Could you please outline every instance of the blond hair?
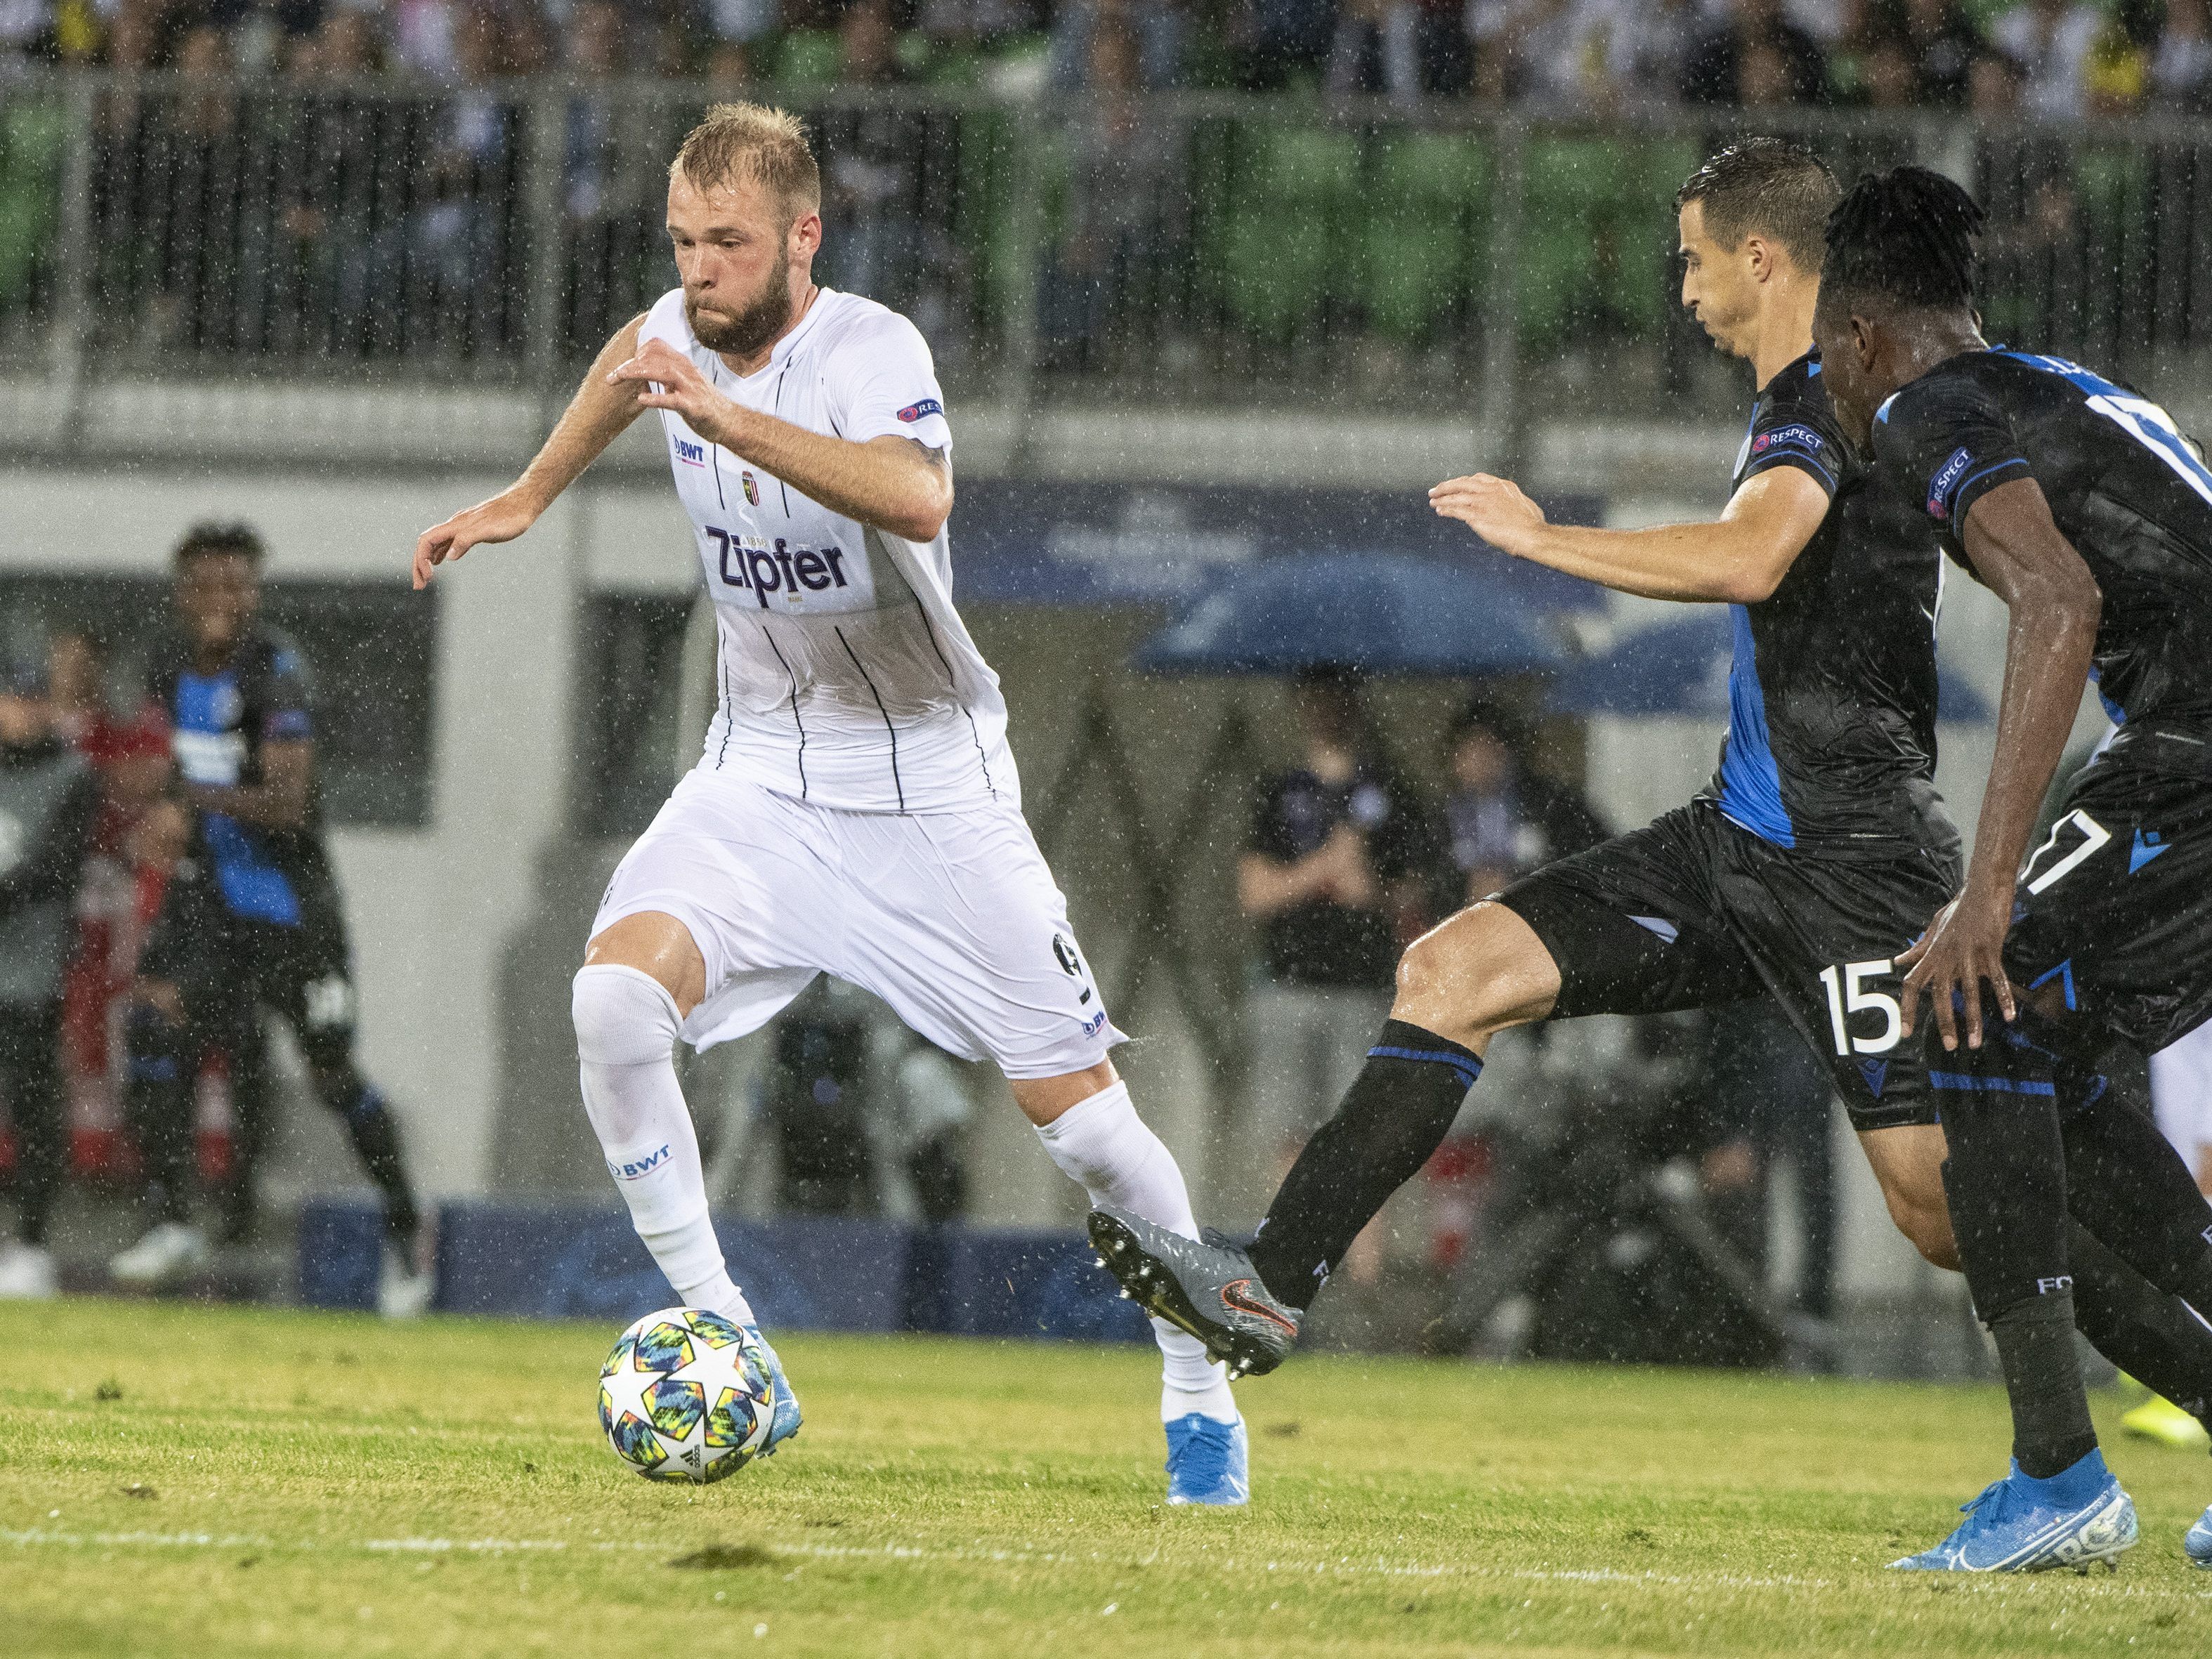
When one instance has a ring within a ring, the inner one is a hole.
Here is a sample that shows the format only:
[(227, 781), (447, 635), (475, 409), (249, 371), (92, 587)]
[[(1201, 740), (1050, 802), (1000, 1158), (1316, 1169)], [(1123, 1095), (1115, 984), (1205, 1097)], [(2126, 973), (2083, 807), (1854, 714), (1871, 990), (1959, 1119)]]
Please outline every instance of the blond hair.
[(671, 166), (672, 175), (679, 172), (696, 187), (707, 191), (742, 180), (773, 191), (789, 208), (803, 212), (817, 211), (820, 201), (819, 170), (799, 120), (786, 111), (746, 102), (714, 104), (684, 140)]

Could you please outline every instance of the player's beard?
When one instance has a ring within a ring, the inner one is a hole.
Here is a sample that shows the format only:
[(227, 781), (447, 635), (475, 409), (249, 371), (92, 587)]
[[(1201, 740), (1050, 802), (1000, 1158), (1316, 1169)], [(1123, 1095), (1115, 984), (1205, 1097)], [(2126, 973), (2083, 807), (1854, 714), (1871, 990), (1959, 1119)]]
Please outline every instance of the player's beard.
[(688, 295), (685, 302), (687, 318), (695, 337), (705, 347), (718, 353), (742, 357), (752, 356), (767, 347), (788, 325), (793, 308), (787, 271), (780, 270), (773, 273), (760, 292), (734, 315), (704, 313)]

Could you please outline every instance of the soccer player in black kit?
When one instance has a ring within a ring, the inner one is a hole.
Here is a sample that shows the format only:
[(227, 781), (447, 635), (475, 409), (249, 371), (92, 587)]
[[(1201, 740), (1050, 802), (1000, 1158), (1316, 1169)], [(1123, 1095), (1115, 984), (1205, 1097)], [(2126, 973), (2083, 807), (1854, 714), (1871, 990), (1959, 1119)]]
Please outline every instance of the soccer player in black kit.
[[(2212, 474), (2160, 407), (2072, 362), (1985, 343), (1972, 310), (1981, 209), (1954, 183), (1923, 169), (1902, 168), (1857, 183), (1830, 221), (1816, 329), (1832, 398), (1852, 440), (1871, 452), (1876, 490), (1932, 523), (1948, 551), (2008, 603), (2011, 621), (1996, 752), (1966, 884), (1905, 959), (1907, 1017), (1929, 996), (1928, 1066), (1951, 1149), (1944, 1174), (1960, 1250), (1978, 1311), (1996, 1338), (2014, 1417), (2014, 1466), (1941, 1546), (1898, 1565), (1952, 1570), (2029, 1568), (2113, 1557), (2136, 1537), (2134, 1510), (2099, 1452), (2070, 1340), (2082, 1270), (2069, 1251), (2068, 1208), (2156, 1285), (2212, 1313), (2212, 1209), (2147, 1119), (2106, 1099), (2093, 1057), (2112, 1032), (2151, 1052), (2189, 1032), (2212, 1010)], [(2051, 836), (2022, 865), (2033, 825), (2090, 675), (2119, 729), (2106, 750), (2073, 780)], [(2191, 1562), (2212, 1568), (2212, 1510), (2184, 1540)]]
[[(1339, 1112), (1304, 1148), (1248, 1254), (1219, 1237), (1178, 1242), (1118, 1212), (1094, 1212), (1092, 1238), (1123, 1285), (1153, 1312), (1185, 1324), (1241, 1370), (1267, 1370), (1288, 1352), (1305, 1308), (1352, 1238), (1442, 1141), (1497, 1030), (1538, 1019), (1706, 1007), (1772, 994), (1826, 1061), (1899, 1224), (1932, 1261), (1955, 1267), (1941, 1176), (1944, 1140), (1918, 1044), (1907, 1041), (1898, 957), (1959, 888), (1959, 840), (1934, 790), (1934, 623), (1941, 558), (1933, 537), (1906, 507), (1874, 491), (1844, 440), (1808, 347), (1832, 178), (1813, 156), (1787, 143), (1753, 140), (1717, 155), (1680, 193), (1686, 298), (1719, 343), (1752, 361), (1759, 389), (1735, 471), (1735, 492), (1719, 522), (1620, 532), (1552, 526), (1510, 483), (1481, 476), (1439, 486), (1431, 499), (1505, 552), (1652, 598), (1730, 602), (1735, 629), (1730, 721), (1717, 777), (1698, 799), (1640, 830), (1540, 870), (1445, 921), (1406, 952), (1394, 1012)], [(2177, 1400), (2212, 1392), (2212, 1333), (2085, 1233), (2074, 1242), (2092, 1290), (2079, 1306), (2085, 1330), (2107, 1354)]]
[(244, 526), (200, 526), (188, 533), (174, 556), (179, 632), (163, 645), (149, 688), (171, 724), (173, 755), (196, 821), (191, 849), (173, 878), (140, 962), (140, 988), (127, 1025), (131, 1115), (147, 1170), (153, 1225), (111, 1266), (118, 1281), (153, 1286), (206, 1261), (208, 1245), (190, 1215), (194, 1082), (207, 1052), (221, 1051), (230, 1063), (238, 1152), (225, 1221), (234, 1240), (251, 1228), (256, 1170), (270, 1123), (263, 1009), (292, 1026), (318, 1097), (342, 1120), (362, 1165), (383, 1194), (387, 1244), (379, 1305), (390, 1315), (415, 1314), (427, 1304), (431, 1284), (417, 1257), (419, 1218), (389, 1105), (355, 1064), (355, 997), (340, 897), (321, 832), (306, 668), (295, 645), (258, 620), (260, 539)]

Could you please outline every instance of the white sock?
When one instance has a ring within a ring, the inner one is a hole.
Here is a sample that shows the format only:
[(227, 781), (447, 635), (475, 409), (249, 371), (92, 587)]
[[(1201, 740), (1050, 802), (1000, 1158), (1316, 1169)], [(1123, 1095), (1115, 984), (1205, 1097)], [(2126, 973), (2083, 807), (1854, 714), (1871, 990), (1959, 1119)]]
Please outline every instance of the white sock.
[(635, 1227), (684, 1304), (705, 1308), (743, 1323), (754, 1323), (752, 1310), (729, 1276), (710, 1218), (696, 1132), (672, 1064), (672, 1048), (681, 1021), (672, 997), (653, 976), (625, 965), (592, 965), (579, 969), (573, 982), (572, 1006), (584, 1103), (610, 1170), (631, 1213)]
[[(1181, 1171), (1166, 1146), (1137, 1115), (1125, 1083), (1120, 1082), (1085, 1099), (1036, 1133), (1059, 1168), (1085, 1188), (1093, 1204), (1119, 1206), (1188, 1237), (1199, 1232)], [(1238, 1415), (1223, 1365), (1210, 1360), (1200, 1340), (1160, 1319), (1152, 1321), (1163, 1358), (1162, 1421), (1170, 1422), (1194, 1413), (1224, 1421), (1236, 1421)]]

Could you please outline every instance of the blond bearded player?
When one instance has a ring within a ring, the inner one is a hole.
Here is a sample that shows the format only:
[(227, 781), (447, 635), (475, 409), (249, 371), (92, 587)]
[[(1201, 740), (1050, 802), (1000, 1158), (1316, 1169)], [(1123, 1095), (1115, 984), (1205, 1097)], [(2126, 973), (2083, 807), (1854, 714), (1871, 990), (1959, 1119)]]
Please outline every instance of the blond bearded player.
[[(1054, 1163), (1091, 1196), (1189, 1235), (1197, 1230), (1175, 1159), (1139, 1116), (1108, 1055), (1117, 1041), (1052, 877), (1024, 819), (1000, 686), (952, 606), (946, 523), (953, 501), (950, 430), (927, 346), (908, 319), (866, 299), (817, 287), (810, 269), (823, 237), (817, 168), (798, 122), (781, 112), (734, 103), (715, 107), (684, 141), (671, 169), (666, 220), (682, 284), (611, 339), (536, 459), (512, 487), (423, 533), (414, 552), (415, 586), (477, 545), (514, 540), (645, 410), (658, 411), (717, 618), (719, 705), (702, 757), (619, 866), (597, 916), (572, 995), (585, 1106), (636, 1229), (680, 1297), (758, 1329), (713, 1232), (694, 1129), (672, 1062), (678, 1037), (702, 1048), (757, 1029), (823, 972), (876, 992), (917, 1030), (952, 1053), (995, 1060)], [(1247, 1440), (1224, 1376), (1194, 1339), (1159, 1322), (1170, 1502), (1235, 1504), (1247, 1500)], [(779, 1365), (772, 1446), (798, 1430), (799, 1409)]]

